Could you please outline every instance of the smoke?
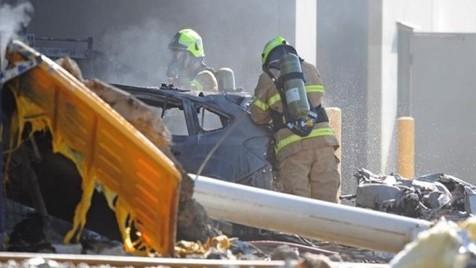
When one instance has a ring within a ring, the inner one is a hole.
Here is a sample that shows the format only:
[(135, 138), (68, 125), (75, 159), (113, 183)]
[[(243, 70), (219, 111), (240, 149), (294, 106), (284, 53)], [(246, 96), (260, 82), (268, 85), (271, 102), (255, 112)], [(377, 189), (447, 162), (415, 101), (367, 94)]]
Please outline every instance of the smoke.
[[(263, 2), (254, 0), (235, 1), (231, 0), (218, 1), (210, 0), (145, 0), (136, 5), (131, 5), (128, 0), (75, 1), (49, 0), (45, 1), (38, 0), (33, 2), (35, 6), (35, 24), (29, 30), (39, 36), (78, 38), (93, 37), (94, 49), (103, 56), (95, 64), (92, 76), (111, 82), (151, 86), (165, 81), (166, 68), (169, 58), (167, 46), (175, 32), (183, 28), (192, 28), (202, 36), (206, 55), (206, 63), (211, 67), (217, 69), (224, 67), (232, 68), (235, 74), (236, 85), (250, 91), (254, 88), (261, 70), (260, 55), (264, 44), (270, 39), (278, 34), (284, 36), (294, 43), (293, 29), (294, 1), (288, 0), (284, 1), (276, 0)], [(54, 22), (50, 17), (52, 13), (56, 14)], [(209, 17), (211, 7), (213, 15)], [(78, 10), (87, 10), (87, 12), (78, 12)], [(248, 18), (243, 21), (243, 14)]]
[(161, 82), (166, 81), (166, 67), (170, 57), (167, 46), (173, 34), (162, 29), (160, 21), (156, 19), (150, 19), (142, 23), (129, 26), (123, 30), (111, 31), (103, 36), (99, 43), (99, 50), (103, 52), (105, 57), (109, 62), (105, 72), (101, 75), (103, 79), (109, 82), (148, 86), (153, 85), (160, 85)]
[(2, 70), (6, 67), (6, 63), (5, 56), (7, 46), (11, 39), (16, 37), (17, 33), (22, 29), (27, 26), (30, 21), (33, 10), (33, 6), (27, 2), (21, 3), (15, 6), (5, 4), (0, 0), (0, 70)]

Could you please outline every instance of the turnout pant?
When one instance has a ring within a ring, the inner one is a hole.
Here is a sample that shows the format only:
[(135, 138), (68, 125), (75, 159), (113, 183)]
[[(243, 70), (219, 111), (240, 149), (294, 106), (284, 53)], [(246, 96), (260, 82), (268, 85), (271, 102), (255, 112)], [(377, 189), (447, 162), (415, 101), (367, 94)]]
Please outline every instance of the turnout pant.
[(339, 203), (340, 190), (341, 182), (339, 168), (339, 160), (335, 155), (335, 150), (333, 146), (326, 146), (321, 148), (316, 148), (300, 151), (291, 155), (284, 159), (279, 163), (278, 178), (283, 187), (283, 191), (287, 193), (337, 203)]

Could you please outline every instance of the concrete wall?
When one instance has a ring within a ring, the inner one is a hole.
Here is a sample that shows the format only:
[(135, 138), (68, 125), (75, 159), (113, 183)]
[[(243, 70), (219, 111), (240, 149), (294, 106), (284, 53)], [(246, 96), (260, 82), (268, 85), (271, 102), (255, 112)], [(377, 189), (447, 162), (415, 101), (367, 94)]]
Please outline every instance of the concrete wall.
[[(369, 119), (368, 128), (369, 134), (368, 143), (376, 142), (368, 150), (369, 159), (376, 159), (369, 162), (369, 166), (372, 170), (380, 172), (390, 172), (395, 170), (395, 118), (397, 114), (397, 27), (396, 23), (401, 22), (412, 27), (417, 31), (432, 32), (448, 31), (449, 32), (476, 31), (476, 18), (474, 14), (476, 6), (476, 1), (464, 0), (421, 0), (417, 1), (407, 0), (368, 0), (369, 6), (369, 63), (368, 82), (369, 106), (368, 115)], [(377, 28), (380, 21), (381, 29)]]
[(367, 97), (367, 119), (366, 123), (367, 127), (367, 168), (375, 172), (380, 171), (381, 167), (382, 152), (381, 147), (382, 141), (381, 126), (382, 116), (381, 112), (382, 102), (382, 16), (382, 1), (376, 0), (368, 0), (368, 18), (367, 23), (368, 27), (367, 44)]
[(317, 46), (316, 42), (317, 28), (317, 20), (316, 16), (317, 10), (317, 0), (300, 0), (296, 1), (296, 5), (295, 42), (295, 46), (300, 56), (305, 59), (312, 64), (316, 64), (316, 60)]
[(245, 0), (241, 1), (225, 0), (218, 1), (208, 0), (142, 0), (138, 1), (120, 0), (84, 0), (80, 1), (68, 0), (32, 0), (35, 10), (34, 18), (30, 24), (29, 31), (41, 36), (85, 38), (90, 36), (94, 37), (94, 46), (114, 59), (115, 63), (129, 65), (134, 71), (143, 73), (139, 76), (129, 73), (107, 75), (108, 81), (125, 82), (140, 84), (158, 84), (165, 78), (165, 66), (168, 60), (167, 45), (174, 33), (178, 30), (185, 27), (193, 28), (203, 36), (208, 65), (215, 67), (231, 67), (235, 71), (237, 86), (253, 91), (261, 68), (260, 55), (266, 41), (278, 34), (286, 36), (294, 44), (295, 22), (295, 0), (273, 0), (265, 1)]
[(336, 106), (342, 109), (343, 115), (342, 143), (343, 147), (342, 160), (343, 193), (354, 193), (355, 181), (352, 176), (359, 168), (367, 166), (367, 142), (366, 120), (367, 116), (367, 78), (367, 0), (317, 0), (317, 65), (320, 70), (326, 89), (324, 100), (327, 106)]
[(412, 111), (416, 124), (415, 132), (416, 144), (416, 174), (420, 175), (424, 174), (441, 172), (450, 174), (476, 184), (476, 125), (474, 121), (476, 93), (474, 87), (476, 80), (474, 73), (476, 66), (476, 33), (414, 33), (411, 42), (412, 59), (411, 72), (411, 93)]

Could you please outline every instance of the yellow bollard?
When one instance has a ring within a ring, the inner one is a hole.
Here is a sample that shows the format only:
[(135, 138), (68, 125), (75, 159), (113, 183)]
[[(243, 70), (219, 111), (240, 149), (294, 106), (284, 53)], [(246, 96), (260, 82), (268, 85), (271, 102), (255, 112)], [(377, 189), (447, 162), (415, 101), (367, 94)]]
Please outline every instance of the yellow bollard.
[(415, 138), (415, 120), (411, 117), (399, 117), (398, 120), (398, 133), (397, 139), (398, 147), (397, 164), (398, 172), (401, 176), (406, 178), (411, 179), (415, 177)]
[(328, 107), (327, 109), (326, 107), (326, 112), (329, 118), (329, 123), (330, 127), (334, 130), (335, 134), (336, 137), (339, 142), (340, 146), (338, 150), (336, 151), (336, 155), (341, 161), (341, 147), (342, 149), (341, 136), (342, 120), (341, 113), (342, 115), (341, 109), (336, 107)]

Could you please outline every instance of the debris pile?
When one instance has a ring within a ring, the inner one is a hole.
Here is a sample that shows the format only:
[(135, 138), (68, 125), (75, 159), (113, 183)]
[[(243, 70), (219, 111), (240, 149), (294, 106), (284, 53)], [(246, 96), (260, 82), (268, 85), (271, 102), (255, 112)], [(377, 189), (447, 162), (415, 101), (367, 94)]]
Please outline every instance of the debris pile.
[(128, 255), (123, 249), (122, 243), (90, 230), (86, 228), (82, 233), (79, 242), (71, 244), (64, 244), (64, 237), (68, 231), (73, 227), (70, 222), (51, 216), (43, 216), (34, 209), (8, 199), (6, 201), (6, 223), (5, 227), (8, 234), (8, 239), (5, 246), (7, 251), (20, 252), (38, 252), (51, 253), (74, 254), (122, 255)]
[[(66, 235), (65, 242), (78, 242), (82, 230), (85, 226), (92, 199), (97, 191), (105, 201), (102, 212), (96, 216), (101, 220), (112, 208), (117, 224), (112, 221), (100, 221), (102, 226), (120, 232), (119, 240), (123, 240), (126, 251), (138, 254), (148, 254), (171, 255), (173, 248), (175, 230), (190, 230), (202, 228), (186, 239), (204, 241), (214, 234), (208, 224), (208, 218), (204, 209), (192, 199), (193, 182), (183, 171), (169, 150), (170, 140), (168, 132), (153, 109), (129, 94), (99, 81), (82, 81), (81, 70), (69, 59), (59, 60), (64, 69), (18, 41), (13, 41), (9, 47), (8, 59), (12, 70), (17, 62), (36, 60), (33, 71), (23, 73), (19, 72), (5, 84), (4, 92), (15, 105), (10, 112), (3, 112), (11, 118), (8, 127), (9, 150), (7, 155), (7, 173), (13, 181), (23, 187), (24, 198), (33, 192), (30, 174), (35, 174), (40, 190), (34, 192), (35, 199), (56, 198), (52, 203), (64, 207), (64, 201), (76, 200), (75, 208), (68, 207), (68, 213), (74, 212), (73, 227)], [(8, 169), (9, 163), (14, 162), (30, 163), (32, 158), (38, 161), (24, 168)], [(57, 163), (60, 159), (75, 163), (71, 168), (59, 170)], [(36, 208), (45, 208), (41, 215), (50, 214), (50, 207), (36, 204)], [(71, 216), (60, 213), (55, 216), (71, 221)], [(177, 205), (190, 215), (177, 214)], [(31, 145), (33, 150), (15, 150)], [(67, 194), (62, 200), (56, 193)], [(14, 157), (21, 152), (26, 152), (20, 157)], [(51, 177), (53, 170), (58, 173)], [(187, 210), (188, 205), (194, 208)]]
[(353, 197), (357, 206), (405, 216), (430, 220), (436, 220), (443, 216), (448, 219), (456, 221), (465, 219), (476, 212), (476, 186), (450, 175), (439, 173), (417, 177), (411, 180), (395, 175), (382, 176), (376, 175), (365, 169), (361, 169), (354, 175), (358, 181), (358, 185), (356, 193)]

